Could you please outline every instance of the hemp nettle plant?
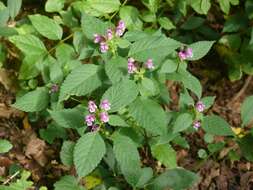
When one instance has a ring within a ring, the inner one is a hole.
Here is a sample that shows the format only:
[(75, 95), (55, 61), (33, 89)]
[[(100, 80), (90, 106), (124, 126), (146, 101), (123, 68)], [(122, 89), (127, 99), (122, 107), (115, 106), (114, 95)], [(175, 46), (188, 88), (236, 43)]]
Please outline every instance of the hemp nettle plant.
[[(177, 165), (175, 145), (187, 149), (191, 148), (185, 135), (202, 130), (206, 131), (205, 142), (209, 144), (211, 148), (207, 150), (202, 149), (198, 152), (200, 158), (207, 158), (208, 152), (212, 155), (226, 145), (226, 141), (222, 145), (213, 143), (213, 135), (226, 136), (230, 139), (238, 140), (239, 144), (243, 144), (238, 132), (234, 132), (227, 122), (217, 115), (206, 116), (207, 111), (213, 104), (215, 97), (202, 97), (202, 86), (198, 79), (187, 70), (187, 62), (199, 60), (207, 54), (215, 41), (200, 41), (189, 44), (185, 44), (170, 37), (161, 29), (149, 29), (145, 30), (138, 26), (138, 18), (135, 22), (131, 16), (133, 7), (124, 5), (127, 1), (121, 4), (118, 0), (98, 0), (74, 1), (68, 4), (68, 8), (63, 10), (65, 1), (48, 0), (45, 7), (46, 12), (56, 15), (52, 18), (38, 13), (30, 15), (22, 22), (16, 24), (5, 37), (6, 41), (10, 43), (21, 51), (17, 58), (22, 62), (19, 74), (20, 91), (13, 107), (29, 113), (29, 118), (33, 121), (43, 118), (47, 123), (47, 128), (40, 130), (40, 137), (51, 145), (57, 137), (63, 141), (60, 156), (61, 163), (70, 168), (75, 168), (75, 175), (66, 175), (54, 184), (56, 190), (63, 188), (69, 190), (86, 189), (80, 185), (82, 180), (92, 180), (99, 176), (100, 182), (90, 188), (115, 190), (120, 189), (137, 189), (160, 190), (167, 188), (176, 190), (187, 189), (198, 181), (198, 175)], [(167, 81), (174, 81), (180, 85), (180, 96), (177, 110), (172, 110), (169, 106), (171, 102)], [(247, 125), (253, 116), (246, 113), (250, 108), (245, 104), (242, 115), (245, 119)], [(78, 138), (67, 136), (71, 130)], [(151, 6), (148, 1), (144, 1), (147, 7)], [(249, 155), (246, 159), (253, 159)], [(119, 17), (117, 14), (120, 8)]]

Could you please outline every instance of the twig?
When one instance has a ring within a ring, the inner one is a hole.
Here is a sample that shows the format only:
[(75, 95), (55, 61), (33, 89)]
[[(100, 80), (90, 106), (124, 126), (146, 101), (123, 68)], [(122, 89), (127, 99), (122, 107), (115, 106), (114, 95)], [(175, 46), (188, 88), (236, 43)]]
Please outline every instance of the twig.
[(18, 171), (15, 173), (9, 178), (4, 182), (3, 181), (3, 185), (6, 185), (7, 184), (21, 172), (19, 171)]
[(238, 93), (232, 98), (231, 102), (235, 102), (244, 92), (247, 88), (250, 83), (251, 79), (252, 81), (252, 76), (248, 76), (248, 79), (247, 77), (246, 81), (244, 85)]

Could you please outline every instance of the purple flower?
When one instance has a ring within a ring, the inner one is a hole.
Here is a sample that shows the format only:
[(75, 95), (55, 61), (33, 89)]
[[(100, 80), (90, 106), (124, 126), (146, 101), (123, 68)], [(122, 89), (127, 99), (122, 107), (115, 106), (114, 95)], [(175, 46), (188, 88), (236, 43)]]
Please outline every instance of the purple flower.
[(202, 101), (198, 101), (195, 106), (196, 110), (201, 113), (202, 112), (205, 110), (205, 106)]
[(200, 128), (201, 126), (201, 122), (196, 120), (196, 121), (193, 122), (193, 126), (196, 130)]
[(96, 124), (94, 125), (89, 126), (91, 132), (95, 132), (95, 131), (99, 130), (99, 125)]
[(187, 59), (187, 56), (185, 52), (184, 51), (180, 51), (178, 54), (178, 56), (180, 59), (182, 61)]
[(90, 113), (94, 113), (96, 111), (97, 107), (97, 106), (94, 101), (89, 101), (88, 104), (88, 109)]
[(113, 31), (111, 29), (107, 29), (107, 39), (110, 40), (113, 38)]
[(97, 34), (94, 34), (94, 43), (100, 43), (102, 40), (103, 39), (101, 35)]
[(134, 63), (129, 62), (128, 65), (128, 73), (131, 74), (135, 72), (136, 72), (137, 69)]
[(95, 121), (95, 116), (91, 114), (90, 114), (85, 117), (85, 121), (87, 125), (88, 126), (92, 126), (94, 121)]
[(105, 42), (101, 42), (100, 45), (100, 50), (102, 53), (106, 53), (109, 49), (109, 47)]
[(100, 118), (101, 122), (106, 123), (109, 121), (109, 116), (107, 112), (101, 112), (100, 114)]
[(50, 93), (55, 93), (59, 91), (59, 86), (56, 84), (52, 84), (50, 91)]
[(188, 58), (192, 58), (193, 57), (193, 53), (192, 48), (187, 48), (185, 51), (186, 57)]
[(123, 20), (120, 20), (116, 28), (115, 34), (117, 34), (115, 35), (119, 37), (122, 36), (125, 31), (126, 28), (125, 23)]
[(145, 66), (146, 68), (152, 70), (150, 69), (154, 69), (153, 60), (152, 59), (148, 59), (146, 63), (145, 62)]
[(110, 102), (106, 99), (102, 101), (100, 105), (100, 108), (106, 111), (110, 110), (111, 109), (110, 105), (111, 106)]

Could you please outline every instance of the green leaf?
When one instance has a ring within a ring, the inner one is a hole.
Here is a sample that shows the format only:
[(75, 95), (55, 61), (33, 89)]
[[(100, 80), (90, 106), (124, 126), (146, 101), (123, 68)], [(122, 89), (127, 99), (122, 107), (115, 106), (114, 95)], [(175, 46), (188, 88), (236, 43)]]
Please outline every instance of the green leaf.
[(67, 99), (70, 95), (82, 96), (90, 93), (96, 89), (100, 86), (101, 86), (101, 81), (98, 75), (98, 66), (91, 64), (86, 64), (75, 68), (66, 78), (63, 83), (60, 90), (59, 101), (62, 101)]
[(193, 57), (188, 59), (189, 60), (198, 60), (204, 57), (209, 51), (214, 43), (214, 41), (198, 41), (200, 42), (196, 42), (188, 46), (191, 48), (192, 48), (193, 53)]
[[(6, 26), (2, 27), (0, 22), (0, 36), (7, 37), (11, 36), (16, 35), (18, 34), (17, 30), (15, 28), (11, 28)], [(1, 12), (0, 15), (1, 17)]]
[(183, 131), (189, 127), (190, 127), (193, 121), (192, 115), (188, 113), (182, 113), (184, 114), (180, 114), (176, 119), (175, 123), (173, 127), (173, 133), (177, 133)]
[(126, 80), (124, 80), (111, 86), (104, 94), (101, 100), (101, 101), (107, 99), (108, 99), (111, 104), (111, 107), (110, 112), (114, 112), (118, 111), (123, 108), (127, 106), (135, 100), (138, 94), (138, 90), (137, 86), (134, 81)]
[(168, 18), (166, 17), (162, 17), (158, 19), (158, 21), (162, 28), (166, 29), (167, 30), (171, 30), (176, 28), (172, 21)]
[(37, 60), (38, 62), (38, 57), (34, 56), (26, 56), (23, 60), (21, 67), (20, 67), (18, 79), (25, 80), (31, 79), (39, 75), (40, 71), (39, 70), (36, 66)]
[(228, 0), (220, 0), (218, 1), (221, 9), (225, 14), (228, 14), (230, 9), (230, 1)]
[(45, 3), (45, 8), (46, 12), (60, 12), (64, 7), (65, 0), (47, 0), (46, 5)]
[(60, 177), (62, 178), (54, 184), (54, 190), (85, 190), (85, 188), (80, 186), (79, 187), (79, 183), (77, 179), (73, 176), (62, 176), (64, 177)]
[(128, 127), (128, 125), (120, 116), (116, 115), (110, 115), (110, 118), (109, 123), (112, 127), (113, 126)]
[(200, 14), (207, 14), (211, 6), (211, 4), (210, 0), (195, 0), (191, 1), (191, 4), (190, 4), (194, 10)]
[(195, 93), (198, 97), (200, 99), (202, 95), (202, 88), (201, 84), (197, 78), (190, 73), (181, 69), (178, 70), (180, 71), (173, 73), (167, 75), (167, 79), (171, 80), (180, 81), (183, 83), (184, 87), (190, 90)]
[(9, 40), (14, 44), (25, 54), (30, 56), (34, 56), (37, 57), (41, 55), (46, 53), (47, 51), (43, 43), (40, 39), (35, 36), (30, 34), (25, 34), (27, 35), (17, 35), (9, 37)]
[(222, 32), (226, 33), (224, 32), (236, 32), (243, 28), (246, 28), (248, 24), (248, 20), (246, 16), (242, 14), (238, 14), (240, 13), (233, 15), (228, 17), (227, 21), (225, 22), (224, 27), (222, 31)]
[(132, 57), (138, 61), (145, 62), (147, 59), (152, 58), (154, 62), (154, 66), (158, 64), (156, 63), (162, 61), (165, 57), (171, 53), (181, 45), (179, 42), (174, 40), (170, 38), (167, 38), (163, 36), (153, 36), (145, 38), (144, 38), (133, 43), (130, 49), (128, 56)]
[(224, 136), (233, 136), (234, 134), (231, 129), (230, 125), (222, 118), (218, 116), (214, 115), (209, 116), (205, 117), (202, 124), (203, 128), (207, 133), (215, 135)]
[(158, 94), (159, 92), (159, 90), (154, 80), (152, 80), (148, 78), (144, 77), (142, 80), (140, 85), (139, 86), (139, 90), (142, 96), (154, 96)]
[(90, 16), (86, 14), (83, 14), (82, 16), (81, 23), (82, 29), (84, 33), (87, 37), (87, 38), (92, 40), (94, 38), (94, 34), (104, 35), (109, 26), (107, 24), (100, 20), (94, 17)]
[(20, 10), (22, 4), (22, 0), (8, 0), (7, 2), (7, 6), (9, 10), (9, 14), (12, 19), (14, 20), (14, 19), (18, 14)]
[(210, 108), (213, 104), (215, 100), (216, 97), (214, 96), (208, 96), (201, 99), (201, 100), (205, 106), (205, 110), (206, 109)]
[(122, 80), (127, 72), (127, 60), (122, 57), (118, 57), (120, 56), (113, 58), (108, 61), (105, 65), (105, 71), (110, 80), (113, 84), (118, 82)]
[(12, 149), (13, 146), (12, 145), (8, 140), (0, 139), (0, 153), (5, 153)]
[(138, 124), (139, 125), (149, 131), (155, 134), (162, 134), (166, 132), (167, 120), (166, 114), (160, 105), (154, 101), (149, 99), (141, 99), (139, 98), (131, 104), (129, 108), (129, 112), (131, 116), (135, 119)]
[(153, 156), (160, 162), (165, 166), (170, 169), (173, 168), (177, 167), (176, 153), (174, 149), (168, 144), (158, 144), (160, 145), (155, 145), (151, 147), (152, 153)]
[[(141, 174), (140, 159), (139, 154), (137, 150), (137, 148), (135, 144), (129, 137), (120, 135), (116, 135), (114, 139), (114, 145), (113, 149), (116, 159), (120, 166), (120, 168), (127, 182), (134, 186), (138, 183), (138, 179)], [(126, 146), (128, 150), (127, 152), (126, 150)]]
[(137, 177), (140, 177), (138, 178), (138, 182), (136, 183), (136, 187), (143, 188), (153, 176), (153, 172), (152, 168), (148, 167), (144, 168), (142, 168), (140, 174), (141, 175)]
[(153, 181), (149, 187), (148, 185), (148, 189), (151, 190), (163, 190), (169, 188), (173, 189), (174, 190), (185, 190), (191, 187), (194, 183), (198, 181), (199, 177), (194, 173), (189, 171), (182, 168), (177, 168), (170, 170), (166, 171), (153, 180)]
[(253, 114), (252, 110), (253, 106), (253, 96), (250, 96), (246, 98), (243, 103), (241, 107), (241, 116), (243, 123), (244, 126), (250, 124), (250, 122), (251, 122), (253, 118)]
[(71, 166), (73, 165), (73, 155), (75, 144), (74, 142), (70, 141), (64, 141), (60, 152), (60, 158), (63, 164), (70, 167)]
[(65, 128), (72, 128), (76, 129), (82, 127), (84, 127), (84, 123), (83, 116), (84, 118), (83, 111), (77, 108), (73, 108), (71, 109), (65, 109), (53, 111), (49, 111), (50, 114), (53, 120), (59, 125)]
[(189, 17), (185, 23), (181, 26), (182, 29), (187, 30), (191, 30), (195, 29), (199, 27), (204, 23), (205, 19), (204, 19), (201, 17), (192, 16), (190, 17)]
[(240, 139), (238, 143), (243, 156), (248, 160), (252, 162), (253, 162), (253, 153), (252, 149), (253, 137), (252, 135), (247, 135), (245, 136), (241, 139)]
[(104, 155), (106, 151), (105, 143), (101, 137), (98, 132), (91, 132), (93, 133), (88, 133), (82, 136), (78, 141), (74, 149), (74, 163), (76, 167), (79, 177), (83, 177), (93, 171), (100, 162)]
[(54, 20), (43, 15), (37, 14), (33, 15), (29, 15), (29, 18), (32, 24), (39, 33), (43, 36), (49, 39), (54, 40), (59, 40), (62, 38), (63, 32), (63, 31), (59, 24)]
[(87, 4), (88, 3), (90, 7), (103, 14), (107, 13), (111, 13), (117, 11), (119, 8), (121, 4), (119, 0), (87, 0)]
[(175, 72), (179, 63), (178, 64), (176, 60), (167, 59), (162, 65), (161, 70), (160, 68), (160, 73), (171, 73)]
[(60, 138), (64, 139), (67, 138), (67, 134), (65, 130), (65, 129), (58, 125), (53, 122), (48, 125), (46, 129), (40, 129), (39, 134), (40, 132), (40, 137), (44, 140), (48, 142), (49, 144), (53, 144), (53, 143), (56, 138)]
[(27, 112), (33, 112), (45, 110), (48, 105), (49, 98), (49, 94), (47, 89), (43, 87), (39, 87), (35, 90), (27, 93), (23, 96), (22, 97), (18, 97), (16, 101), (12, 106), (20, 110)]

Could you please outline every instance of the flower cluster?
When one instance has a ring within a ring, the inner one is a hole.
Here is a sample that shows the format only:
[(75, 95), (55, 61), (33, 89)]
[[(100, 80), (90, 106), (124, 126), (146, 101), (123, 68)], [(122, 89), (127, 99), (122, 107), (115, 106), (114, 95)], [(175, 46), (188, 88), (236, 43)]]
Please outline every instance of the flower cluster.
[(55, 84), (52, 84), (51, 89), (50, 88), (49, 93), (57, 93), (59, 90), (59, 85)]
[(193, 57), (193, 53), (192, 48), (187, 48), (180, 50), (178, 53), (178, 57), (179, 57), (181, 61), (185, 60), (189, 58), (192, 58)]
[[(91, 131), (95, 131), (99, 129), (100, 124), (106, 123), (109, 122), (109, 116), (107, 112), (108, 111), (111, 109), (111, 105), (109, 101), (105, 99), (106, 100), (103, 100), (99, 106), (100, 109), (98, 109), (98, 108), (94, 101), (89, 101), (88, 104), (88, 108), (89, 114), (85, 116), (85, 121), (87, 125), (88, 126), (89, 126)], [(99, 124), (95, 122), (98, 120), (99, 121)]]
[(115, 37), (121, 37), (124, 33), (126, 29), (126, 27), (124, 21), (120, 20), (118, 23), (117, 27), (114, 30), (109, 28), (110, 29), (107, 29), (106, 35), (104, 35), (94, 34), (94, 43), (99, 44), (100, 44), (100, 49), (101, 53), (106, 53), (109, 49), (110, 45), (109, 45), (111, 40)]
[[(195, 111), (196, 109), (197, 113), (201, 113), (204, 112), (205, 108), (206, 108), (203, 102), (202, 101), (198, 101), (195, 105)], [(196, 120), (193, 122), (193, 126), (196, 130), (200, 128), (201, 126), (201, 121), (200, 120)]]
[[(136, 73), (138, 71), (137, 66), (136, 67), (135, 61), (134, 59), (130, 57), (128, 60), (128, 73), (131, 74)], [(148, 59), (146, 62), (145, 64), (144, 62), (144, 68), (148, 69), (149, 70), (153, 70), (154, 68), (153, 60), (152, 59)]]

